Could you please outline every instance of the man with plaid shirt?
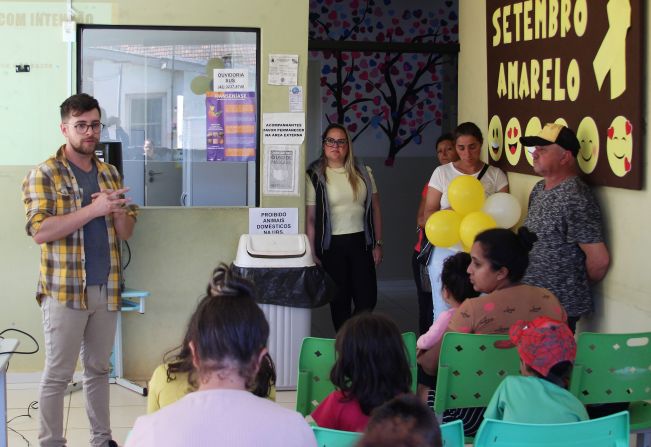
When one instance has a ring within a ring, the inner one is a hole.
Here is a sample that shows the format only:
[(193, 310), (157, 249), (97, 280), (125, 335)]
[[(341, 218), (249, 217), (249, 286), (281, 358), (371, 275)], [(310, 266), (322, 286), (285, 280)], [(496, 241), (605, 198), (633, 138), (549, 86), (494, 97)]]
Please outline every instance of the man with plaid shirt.
[(77, 94), (67, 99), (60, 105), (61, 119), (60, 128), (66, 142), (55, 155), (31, 170), (23, 182), (22, 188), (27, 220), (26, 231), (41, 248), (41, 266), (36, 298), (41, 307), (43, 318), (46, 360), (40, 391), (40, 418), (39, 441), (42, 446), (63, 446), (67, 443), (63, 435), (63, 401), (67, 385), (71, 381), (80, 351), (84, 369), (84, 388), (87, 412), (90, 421), (92, 446), (113, 446), (110, 429), (108, 371), (120, 302), (120, 262), (119, 241), (130, 238), (135, 224), (136, 210), (124, 196), (129, 188), (122, 188), (121, 177), (114, 166), (102, 162), (94, 155), (102, 128), (100, 107), (96, 99), (86, 94)]

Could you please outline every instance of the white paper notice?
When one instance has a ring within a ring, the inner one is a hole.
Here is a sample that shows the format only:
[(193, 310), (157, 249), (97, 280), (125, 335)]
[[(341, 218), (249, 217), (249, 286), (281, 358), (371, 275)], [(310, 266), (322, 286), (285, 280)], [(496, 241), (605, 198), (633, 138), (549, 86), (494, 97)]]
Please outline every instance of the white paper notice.
[(263, 193), (267, 195), (291, 195), (298, 196), (298, 158), (299, 150), (298, 146), (288, 145), (275, 145), (271, 146), (265, 145), (264, 150), (265, 169), (264, 170), (264, 184)]
[(299, 59), (298, 55), (293, 54), (270, 54), (269, 59), (268, 84), (275, 85), (288, 85), (292, 86), (298, 84), (297, 78), (298, 74), (298, 63)]
[(238, 92), (243, 91), (250, 91), (248, 79), (248, 71), (241, 69), (213, 69), (213, 78), (214, 86), (213, 91), (217, 92), (236, 91)]
[(299, 145), (303, 143), (305, 132), (305, 117), (304, 113), (263, 113), (263, 144), (284, 144)]
[(249, 208), (249, 234), (298, 234), (298, 208)]
[(293, 86), (289, 88), (289, 112), (303, 112), (303, 91), (301, 86)]

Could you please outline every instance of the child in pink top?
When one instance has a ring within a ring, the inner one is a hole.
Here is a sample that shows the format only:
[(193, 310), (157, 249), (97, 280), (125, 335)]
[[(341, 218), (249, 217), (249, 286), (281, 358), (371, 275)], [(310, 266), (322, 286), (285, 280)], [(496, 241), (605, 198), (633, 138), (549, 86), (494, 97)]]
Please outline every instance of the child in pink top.
[(463, 252), (459, 252), (444, 260), (441, 276), (442, 290), (442, 296), (446, 303), (451, 306), (448, 310), (442, 312), (426, 333), (420, 336), (417, 342), (417, 348), (425, 350), (429, 349), (439, 342), (445, 332), (454, 313), (465, 299), (478, 296), (480, 292), (475, 291), (469, 279), (467, 269), (471, 259), (470, 254)]

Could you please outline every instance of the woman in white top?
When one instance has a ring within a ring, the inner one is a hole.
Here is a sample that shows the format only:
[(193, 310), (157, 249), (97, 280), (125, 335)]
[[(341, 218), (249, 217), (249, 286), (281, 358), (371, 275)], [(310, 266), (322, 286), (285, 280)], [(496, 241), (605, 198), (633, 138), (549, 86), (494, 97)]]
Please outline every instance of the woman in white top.
[(322, 137), (322, 155), (308, 167), (306, 185), (306, 231), (315, 261), (321, 264), (337, 285), (338, 293), (330, 304), (334, 329), (338, 330), (353, 314), (374, 310), (377, 300), (376, 268), (382, 260), (382, 233), (379, 195), (370, 168), (357, 161), (353, 155), (352, 143), (344, 126), (332, 122), (325, 130)]
[(263, 313), (254, 300), (253, 284), (233, 275), (232, 270), (223, 264), (215, 270), (206, 295), (200, 302), (189, 323), (187, 337), (192, 359), (197, 375), (198, 389), (177, 401), (149, 415), (137, 419), (125, 447), (194, 446), (226, 446), (230, 447), (271, 446), (317, 447), (316, 441), (312, 431), (301, 415), (266, 399), (258, 397), (248, 391), (267, 351), (266, 346), (269, 334), (269, 326)]
[[(464, 175), (470, 175), (479, 179), (484, 189), (486, 196), (499, 192), (509, 192), (507, 176), (497, 167), (486, 165), (480, 158), (483, 141), (483, 136), (477, 125), (471, 122), (466, 122), (457, 126), (454, 132), (455, 146), (459, 159), (436, 168), (433, 173), (429, 183), (424, 212), (424, 218), (426, 222), (430, 215), (439, 210), (450, 208), (447, 192), (449, 184), (454, 178)], [(434, 315), (435, 321), (441, 313), (449, 308), (441, 296), (441, 289), (440, 276), (443, 260), (454, 253), (454, 250), (436, 247), (431, 256), (428, 266), (432, 288)]]

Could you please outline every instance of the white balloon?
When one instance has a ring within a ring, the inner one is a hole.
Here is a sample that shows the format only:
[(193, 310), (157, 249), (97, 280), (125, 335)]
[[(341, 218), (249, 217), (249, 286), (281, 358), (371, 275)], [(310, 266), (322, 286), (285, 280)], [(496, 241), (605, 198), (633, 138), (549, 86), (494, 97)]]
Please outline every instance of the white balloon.
[(499, 192), (492, 195), (487, 198), (482, 210), (493, 218), (496, 222), (498, 227), (508, 229), (517, 224), (521, 216), (521, 206), (515, 197), (508, 193)]

